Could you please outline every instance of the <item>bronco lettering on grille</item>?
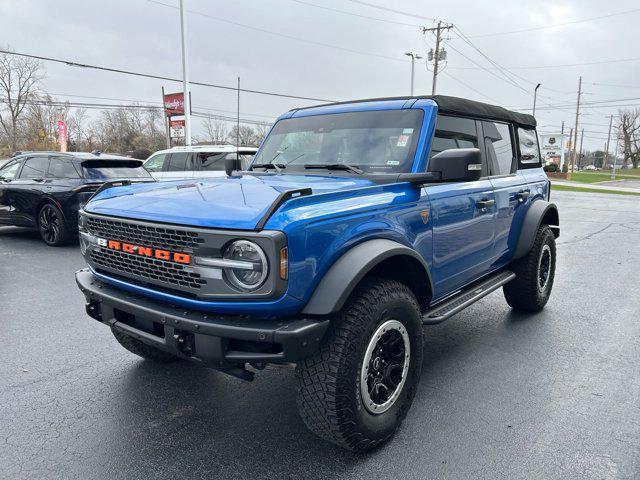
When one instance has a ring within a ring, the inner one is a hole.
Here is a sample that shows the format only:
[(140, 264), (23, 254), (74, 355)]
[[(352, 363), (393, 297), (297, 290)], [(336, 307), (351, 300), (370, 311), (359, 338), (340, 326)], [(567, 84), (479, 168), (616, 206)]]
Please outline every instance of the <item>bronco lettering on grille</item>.
[[(174, 252), (167, 250), (141, 246), (124, 242), (113, 240), (107, 240), (105, 246), (109, 249), (120, 251), (127, 253), (134, 254), (166, 261), (171, 261), (183, 264), (191, 264), (191, 257), (189, 254)], [(105, 242), (99, 242), (102, 246)]]

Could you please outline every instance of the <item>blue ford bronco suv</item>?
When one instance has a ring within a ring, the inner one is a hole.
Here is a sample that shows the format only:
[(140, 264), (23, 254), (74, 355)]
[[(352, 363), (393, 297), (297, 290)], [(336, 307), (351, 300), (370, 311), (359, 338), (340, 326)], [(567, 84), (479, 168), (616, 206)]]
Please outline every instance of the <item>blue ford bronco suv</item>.
[(534, 117), (478, 102), (446, 96), (434, 96), (353, 101), (292, 110), (278, 118), (247, 171), (239, 171), (235, 159), (227, 159), (226, 177), (132, 185), (116, 185), (98, 192), (80, 214), (81, 248), (89, 267), (76, 273), (77, 282), (86, 298), (88, 315), (109, 326), (121, 346), (144, 358), (162, 362), (186, 359), (249, 380), (268, 363), (296, 363), (298, 411), (308, 428), (321, 437), (356, 452), (369, 449), (389, 440), (405, 417), (418, 386), (423, 358), (423, 325), (440, 323), (500, 287), (513, 310), (539, 312), (548, 300), (554, 280), (559, 219), (557, 208), (550, 200), (550, 185), (542, 169)]

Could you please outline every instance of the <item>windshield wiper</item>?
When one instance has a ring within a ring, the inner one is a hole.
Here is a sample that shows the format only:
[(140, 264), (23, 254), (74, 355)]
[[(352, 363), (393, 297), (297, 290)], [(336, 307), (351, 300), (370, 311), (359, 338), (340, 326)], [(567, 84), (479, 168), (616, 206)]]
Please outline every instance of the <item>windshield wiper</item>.
[(333, 164), (308, 164), (304, 165), (305, 169), (316, 169), (339, 170), (343, 170), (358, 174), (362, 174), (365, 172), (356, 166), (351, 165), (347, 164), (335, 163)]
[(251, 166), (252, 170), (255, 168), (263, 168), (268, 169), (272, 168), (276, 170), (278, 173), (287, 166), (281, 163), (280, 164), (272, 163), (263, 163), (261, 164), (254, 164)]

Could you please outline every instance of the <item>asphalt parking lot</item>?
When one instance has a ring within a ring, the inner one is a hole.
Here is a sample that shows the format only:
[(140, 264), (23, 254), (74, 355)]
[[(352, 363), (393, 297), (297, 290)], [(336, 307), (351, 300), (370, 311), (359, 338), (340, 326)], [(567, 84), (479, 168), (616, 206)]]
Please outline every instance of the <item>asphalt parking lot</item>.
[(558, 267), (552, 300), (540, 315), (513, 314), (498, 291), (444, 324), (427, 328), (422, 380), (413, 406), (396, 438), (379, 450), (359, 457), (324, 443), (306, 431), (296, 412), (294, 372), (290, 367), (269, 367), (249, 383), (188, 364), (156, 366), (125, 351), (113, 339), (108, 329), (85, 316), (83, 298), (75, 285), (73, 273), (84, 265), (77, 246), (50, 249), (33, 232), (7, 227), (0, 228), (0, 477), (7, 479), (76, 478), (88, 479), (263, 478), (510, 478), (640, 478), (640, 198), (631, 196), (552, 192), (560, 210), (562, 231), (558, 247)]

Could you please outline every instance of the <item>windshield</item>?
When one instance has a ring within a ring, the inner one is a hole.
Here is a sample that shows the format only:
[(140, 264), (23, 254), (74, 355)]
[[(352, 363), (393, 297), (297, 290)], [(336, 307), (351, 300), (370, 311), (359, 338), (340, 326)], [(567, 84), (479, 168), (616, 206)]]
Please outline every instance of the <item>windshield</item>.
[(280, 120), (273, 128), (256, 157), (253, 165), (274, 164), (281, 168), (301, 170), (325, 166), (348, 165), (367, 173), (387, 173), (410, 172), (423, 118), (423, 110), (414, 109), (400, 110), (368, 111), (320, 115)]
[(129, 161), (115, 161), (101, 160), (99, 161), (86, 161), (82, 162), (82, 169), (84, 178), (92, 180), (103, 180), (129, 178), (152, 178), (149, 172), (142, 166), (140, 161), (135, 160)]

